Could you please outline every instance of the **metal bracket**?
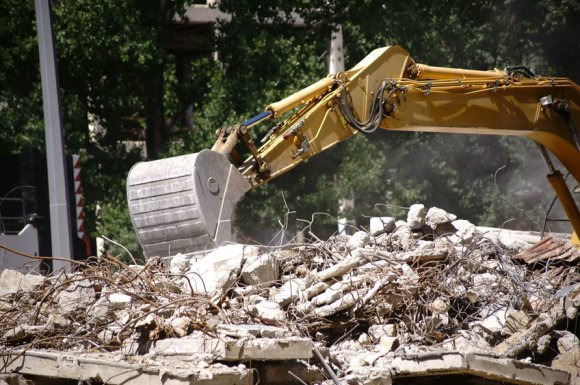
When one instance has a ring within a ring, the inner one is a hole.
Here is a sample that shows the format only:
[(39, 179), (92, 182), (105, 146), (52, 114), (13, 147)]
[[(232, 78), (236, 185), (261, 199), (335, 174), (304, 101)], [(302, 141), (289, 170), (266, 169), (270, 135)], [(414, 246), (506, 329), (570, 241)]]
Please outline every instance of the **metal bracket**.
[(310, 150), (310, 146), (308, 138), (304, 135), (301, 135), (301, 143), (300, 147), (296, 152), (292, 154), (292, 159), (294, 159), (300, 155)]
[(563, 117), (569, 129), (571, 135), (575, 143), (578, 150), (580, 151), (580, 134), (574, 122), (570, 113), (570, 106), (568, 100), (562, 100), (554, 99), (551, 94), (540, 98), (540, 105), (543, 107), (550, 107), (557, 113)]
[(293, 125), (285, 134), (284, 132), (283, 138), (286, 140), (293, 136), (299, 135), (298, 134), (299, 132), (303, 125), (304, 125), (305, 121), (304, 119), (301, 119)]

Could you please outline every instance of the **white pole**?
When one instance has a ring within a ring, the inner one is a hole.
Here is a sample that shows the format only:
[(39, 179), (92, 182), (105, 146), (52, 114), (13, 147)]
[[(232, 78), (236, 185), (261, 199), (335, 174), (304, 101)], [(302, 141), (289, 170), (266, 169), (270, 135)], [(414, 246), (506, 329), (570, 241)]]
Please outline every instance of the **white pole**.
[[(332, 31), (330, 44), (329, 65), (328, 69), (329, 73), (343, 72), (344, 70), (343, 39), (342, 28), (339, 24), (336, 30)], [(351, 199), (345, 198), (339, 200), (338, 205), (338, 234), (347, 234), (349, 221), (345, 215), (347, 211), (352, 210), (355, 202)]]
[(341, 72), (345, 70), (344, 64), (343, 47), (343, 40), (342, 27), (339, 25), (336, 30), (333, 30), (331, 34), (330, 48), (329, 63), (329, 73)]

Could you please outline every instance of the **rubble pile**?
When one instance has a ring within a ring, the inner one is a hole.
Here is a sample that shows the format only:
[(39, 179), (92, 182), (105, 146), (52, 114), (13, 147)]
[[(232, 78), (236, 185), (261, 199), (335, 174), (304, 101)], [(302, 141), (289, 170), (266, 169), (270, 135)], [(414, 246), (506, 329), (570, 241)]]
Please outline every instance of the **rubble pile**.
[[(369, 229), (308, 244), (271, 247), (231, 244), (202, 255), (177, 255), (168, 263), (153, 257), (144, 265), (127, 265), (110, 256), (79, 263), (75, 274), (60, 273), (46, 277), (5, 270), (0, 277), (0, 349), (42, 349), (84, 352), (120, 352), (127, 355), (188, 356), (199, 355), (205, 363), (253, 360), (304, 360), (319, 354), (322, 363), (345, 383), (374, 373), (372, 369), (389, 368), (398, 357), (429, 352), (462, 352), (525, 360), (573, 372), (580, 355), (576, 326), (580, 304), (580, 273), (577, 266), (580, 253), (564, 241), (548, 238), (529, 250), (526, 243), (504, 243), (479, 231), (474, 225), (440, 209), (413, 205), (404, 221), (389, 217), (371, 218)], [(207, 340), (217, 342), (208, 350)]]

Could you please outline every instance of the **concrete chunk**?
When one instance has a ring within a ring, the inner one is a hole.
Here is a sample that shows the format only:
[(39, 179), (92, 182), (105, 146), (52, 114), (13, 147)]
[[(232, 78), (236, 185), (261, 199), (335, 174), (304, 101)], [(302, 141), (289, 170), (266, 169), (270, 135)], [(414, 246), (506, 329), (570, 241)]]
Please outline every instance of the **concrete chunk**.
[(436, 207), (431, 207), (428, 211), (425, 217), (425, 224), (432, 228), (434, 230), (440, 225), (450, 223), (458, 218), (453, 214), (448, 213), (444, 210)]
[(425, 224), (425, 220), (426, 212), (424, 204), (413, 204), (409, 209), (407, 216), (407, 223), (409, 227), (413, 230), (419, 229)]
[(305, 280), (301, 278), (291, 279), (287, 281), (279, 288), (273, 291), (271, 298), (276, 302), (282, 306), (284, 306), (291, 302), (294, 299), (298, 298), (299, 293), (304, 290), (304, 286)]
[(261, 287), (267, 287), (272, 285), (279, 279), (279, 267), (276, 256), (271, 253), (251, 257), (245, 262), (241, 272), (242, 281), (248, 285), (257, 285)]
[(226, 336), (241, 338), (256, 337), (279, 338), (286, 336), (287, 332), (286, 328), (257, 324), (244, 324), (240, 325), (232, 324), (221, 324), (217, 326), (218, 332)]
[[(197, 261), (192, 260), (188, 271), (185, 275), (191, 284), (195, 292), (203, 294), (213, 295), (222, 290), (227, 290), (232, 286), (241, 270), (243, 262), (248, 258), (257, 255), (258, 251), (258, 247), (239, 244), (233, 244), (218, 248)], [(184, 283), (185, 287), (189, 288), (188, 284)]]
[(284, 312), (279, 304), (273, 301), (260, 301), (251, 306), (250, 312), (261, 320), (268, 322), (273, 322), (277, 323), (286, 321), (286, 313)]
[(15, 294), (20, 290), (26, 292), (30, 292), (34, 290), (43, 283), (46, 279), (44, 276), (32, 274), (24, 274), (15, 270), (5, 269), (0, 276), (0, 297), (11, 294)]
[(173, 338), (155, 341), (150, 351), (159, 355), (170, 356), (189, 356), (199, 354), (212, 354), (217, 360), (230, 361), (244, 361), (257, 360), (270, 361), (300, 359), (308, 359), (313, 356), (312, 349), (312, 343), (310, 339), (297, 337), (287, 338), (264, 338), (232, 340), (224, 338)]
[(404, 250), (408, 249), (411, 243), (411, 229), (407, 222), (403, 221), (396, 221), (396, 228), (393, 233), (389, 235), (391, 241), (393, 245), (398, 247)]
[(557, 332), (562, 336), (558, 339), (557, 344), (558, 350), (560, 353), (564, 353), (576, 351), (576, 353), (580, 353), (580, 341), (578, 337), (574, 334), (570, 332), (566, 331), (561, 331)]
[(172, 274), (181, 274), (187, 271), (188, 268), (190, 264), (191, 257), (180, 253), (179, 253), (172, 257), (170, 261), (170, 265), (169, 269)]
[(374, 236), (376, 236), (386, 232), (392, 232), (395, 228), (395, 224), (396, 220), (392, 217), (371, 217), (370, 220), (369, 232)]
[(123, 309), (130, 305), (132, 301), (132, 297), (126, 294), (122, 293), (113, 293), (108, 296), (108, 300), (110, 301), (111, 307), (112, 310), (116, 310)]
[(0, 385), (35, 385), (33, 381), (25, 379), (24, 377), (18, 374), (0, 374)]
[(368, 244), (370, 243), (370, 235), (365, 231), (358, 231), (352, 235), (349, 239), (347, 243), (347, 247), (351, 250), (354, 250), (359, 248), (363, 248)]
[(95, 291), (92, 282), (86, 278), (82, 280), (73, 282), (73, 283), (59, 293), (57, 301), (61, 312), (65, 314), (80, 310), (84, 310), (86, 309), (95, 303)]
[(397, 335), (396, 325), (392, 324), (386, 324), (382, 325), (373, 325), (368, 328), (368, 333), (372, 340), (376, 342), (380, 341), (381, 337), (384, 336), (392, 337), (396, 337)]
[(468, 244), (472, 242), (475, 236), (476, 232), (476, 226), (470, 222), (466, 220), (458, 219), (460, 220), (455, 220), (451, 223), (457, 230), (454, 235), (459, 238), (458, 241), (462, 244)]

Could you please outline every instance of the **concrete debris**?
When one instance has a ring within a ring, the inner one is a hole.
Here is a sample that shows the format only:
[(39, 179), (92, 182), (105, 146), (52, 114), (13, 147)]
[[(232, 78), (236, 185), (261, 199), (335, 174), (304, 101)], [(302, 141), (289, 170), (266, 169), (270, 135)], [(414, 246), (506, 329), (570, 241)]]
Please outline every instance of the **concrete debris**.
[(424, 204), (413, 204), (409, 209), (407, 216), (407, 223), (410, 229), (414, 230), (421, 229), (422, 226), (425, 225), (426, 210)]
[(451, 242), (455, 243), (468, 244), (473, 241), (476, 234), (476, 226), (470, 222), (466, 220), (458, 219), (451, 222), (452, 226), (457, 229), (456, 233), (451, 236), (457, 238), (450, 238)]
[(172, 334), (178, 337), (183, 337), (188, 334), (190, 325), (191, 325), (192, 321), (189, 317), (176, 317), (171, 319), (169, 323), (171, 327)]
[(371, 217), (370, 220), (369, 229), (369, 233), (373, 236), (377, 236), (382, 234), (386, 232), (391, 232), (395, 229), (395, 225), (396, 219), (393, 217)]
[(147, 357), (136, 357), (136, 359), (128, 359), (121, 355), (102, 354), (34, 351), (15, 350), (10, 352), (0, 352), (0, 357), (4, 363), (3, 368), (6, 372), (17, 372), (25, 376), (32, 376), (36, 379), (45, 377), (48, 381), (32, 381), (39, 384), (62, 383), (62, 379), (73, 379), (80, 384), (101, 383), (115, 385), (184, 385), (189, 384), (210, 385), (246, 385), (254, 382), (253, 370), (242, 364), (234, 366), (229, 366), (218, 363), (208, 364), (202, 360), (194, 363), (154, 359)]
[(273, 285), (277, 280), (279, 276), (279, 268), (277, 258), (275, 253), (268, 253), (255, 256), (248, 258), (241, 271), (241, 278), (243, 282), (248, 285), (257, 285), (261, 287), (268, 287)]
[(72, 285), (68, 286), (67, 288), (60, 292), (57, 301), (59, 305), (59, 308), (62, 313), (72, 313), (78, 311), (83, 311), (95, 303), (96, 294), (93, 282), (87, 279), (81, 279), (79, 280), (75, 280)]
[(427, 212), (425, 219), (425, 224), (435, 230), (439, 225), (451, 223), (457, 219), (456, 215), (448, 213), (444, 210), (436, 207), (431, 207)]
[(411, 244), (412, 239), (412, 235), (410, 226), (404, 221), (396, 221), (396, 226), (394, 231), (385, 237), (379, 238), (381, 241), (385, 241), (384, 243), (390, 244), (395, 247), (402, 250), (408, 250)]
[(0, 385), (34, 385), (34, 383), (30, 380), (28, 380), (24, 377), (20, 375), (16, 374), (0, 374)]
[(173, 274), (182, 274), (188, 270), (190, 263), (192, 257), (179, 253), (171, 258), (170, 263), (169, 271)]
[(114, 310), (122, 309), (128, 306), (132, 301), (132, 297), (126, 294), (120, 293), (113, 293), (108, 296), (108, 301), (110, 302), (111, 306)]
[(358, 248), (363, 248), (368, 244), (370, 243), (370, 234), (365, 231), (358, 231), (350, 237), (347, 243), (347, 245), (350, 250), (354, 250)]
[(393, 337), (397, 337), (396, 325), (392, 324), (386, 324), (382, 325), (371, 325), (368, 330), (368, 335), (371, 337), (373, 341), (378, 342), (382, 336)]
[(580, 305), (580, 272), (567, 246), (551, 249), (549, 259), (533, 257), (533, 263), (519, 243), (489, 238), (468, 221), (459, 220), (442, 209), (412, 205), (406, 221), (388, 217), (371, 218), (370, 230), (306, 244), (270, 248), (236, 244), (221, 247), (202, 255), (188, 256), (176, 255), (167, 266), (158, 258), (150, 258), (143, 266), (128, 266), (111, 256), (90, 262), (74, 273), (43, 277), (5, 270), (0, 277), (0, 349), (6, 358), (0, 372), (39, 375), (34, 367), (49, 366), (48, 376), (86, 381), (85, 369), (108, 383), (160, 383), (171, 377), (171, 384), (192, 383), (215, 384), (257, 383), (259, 377), (273, 384), (297, 382), (296, 375), (304, 383), (326, 384), (320, 373), (329, 373), (320, 360), (324, 360), (342, 383), (391, 384), (398, 378), (418, 376), (465, 375), (512, 384), (562, 384), (575, 382), (580, 342), (572, 325), (577, 325)]
[(307, 338), (294, 337), (282, 338), (235, 339), (226, 337), (222, 338), (209, 338), (198, 331), (189, 336), (181, 338), (171, 338), (155, 341), (150, 349), (150, 353), (163, 356), (190, 356), (198, 354), (205, 355), (211, 355), (213, 360), (226, 361), (249, 361), (260, 360), (265, 361), (307, 359), (312, 358), (312, 341)]
[(250, 312), (255, 317), (262, 322), (269, 324), (281, 324), (287, 320), (286, 313), (277, 302), (264, 300), (256, 303), (251, 307)]
[(560, 334), (557, 343), (558, 351), (563, 354), (574, 351), (578, 351), (580, 348), (580, 341), (578, 337), (574, 334), (570, 332), (566, 331), (560, 331), (556, 334)]
[(46, 278), (44, 276), (33, 274), (24, 274), (18, 271), (6, 269), (0, 275), (0, 297), (7, 295), (14, 294), (20, 291), (25, 292), (30, 292), (36, 289), (43, 284)]
[(257, 255), (259, 250), (257, 247), (238, 244), (232, 244), (217, 249), (211, 252), (204, 257), (198, 260), (193, 260), (187, 272), (184, 285), (187, 286), (191, 285), (192, 289), (195, 293), (214, 295), (219, 291), (226, 291), (233, 285), (237, 278), (244, 262), (248, 258)]

